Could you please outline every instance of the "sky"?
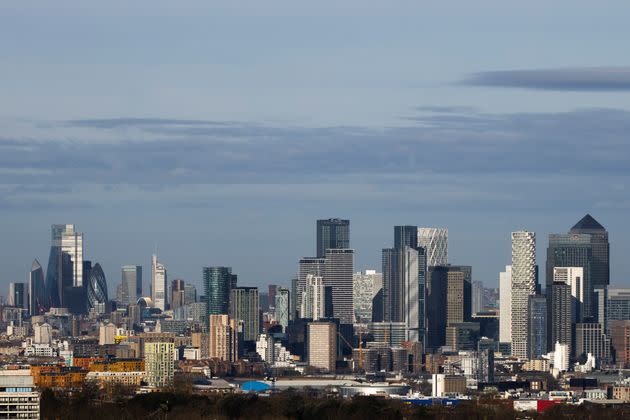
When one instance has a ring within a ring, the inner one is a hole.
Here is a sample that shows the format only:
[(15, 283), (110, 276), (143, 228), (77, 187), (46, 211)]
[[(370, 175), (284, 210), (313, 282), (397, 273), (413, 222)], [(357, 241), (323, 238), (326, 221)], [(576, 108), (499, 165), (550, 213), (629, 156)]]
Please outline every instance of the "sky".
[(200, 287), (202, 266), (230, 265), (243, 286), (289, 285), (300, 257), (315, 254), (315, 220), (330, 217), (350, 218), (356, 270), (381, 267), (381, 249), (393, 245), (393, 225), (408, 224), (449, 228), (449, 262), (473, 265), (473, 279), (496, 288), (499, 273), (511, 260), (510, 232), (523, 229), (537, 232), (537, 262), (544, 267), (548, 233), (564, 233), (588, 212), (609, 230), (611, 246), (611, 285), (630, 287), (630, 227), (626, 220), (630, 207), (630, 63), (627, 57), (630, 3), (623, 1), (475, 1), (317, 1), (188, 1), (55, 2), (3, 1), (0, 5), (0, 289), (4, 295), (10, 281), (26, 281), (34, 257), (47, 267), (51, 223), (74, 223), (84, 235), (84, 256), (102, 265), (113, 297), (123, 264), (140, 264), (145, 269), (144, 288), (148, 291), (150, 256), (156, 249), (171, 278), (179, 277)]

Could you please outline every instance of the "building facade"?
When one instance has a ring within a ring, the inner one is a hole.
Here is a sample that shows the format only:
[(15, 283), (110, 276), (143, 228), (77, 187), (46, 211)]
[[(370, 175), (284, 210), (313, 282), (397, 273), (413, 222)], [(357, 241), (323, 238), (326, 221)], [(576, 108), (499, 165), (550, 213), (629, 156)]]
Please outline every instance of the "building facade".
[(528, 325), (529, 318), (528, 313), (529, 296), (536, 294), (537, 282), (536, 251), (536, 240), (535, 233), (526, 231), (512, 232), (512, 300), (511, 304), (512, 322), (512, 355), (524, 359), (528, 359), (529, 344)]
[(174, 375), (174, 368), (175, 352), (174, 343), (171, 339), (167, 341), (153, 341), (144, 343), (145, 378), (149, 387), (163, 387), (172, 383)]
[(231, 290), (230, 305), (230, 318), (243, 322), (243, 340), (253, 342), (258, 339), (260, 323), (259, 308), (259, 296), (257, 287), (236, 287)]
[(337, 331), (336, 324), (331, 322), (313, 322), (308, 324), (308, 362), (310, 366), (324, 372), (335, 372), (337, 348)]
[(342, 219), (332, 218), (333, 219), (317, 220), (316, 224), (317, 252), (316, 256), (319, 258), (324, 258), (328, 249), (350, 249), (350, 221)]
[(158, 308), (162, 311), (166, 310), (168, 306), (168, 294), (167, 271), (165, 265), (159, 262), (157, 255), (153, 254), (151, 262), (151, 296), (156, 308)]
[(499, 317), (500, 315), (499, 324), (499, 341), (505, 343), (512, 343), (511, 333), (512, 333), (511, 325), (512, 317), (511, 319), (512, 274), (512, 266), (506, 266), (505, 272), (500, 272), (499, 277)]
[(354, 250), (350, 249), (327, 249), (325, 252), (325, 264), (324, 285), (332, 287), (332, 295), (333, 317), (338, 318), (342, 324), (352, 324), (353, 320), (353, 276)]
[(372, 321), (373, 301), (374, 298), (383, 285), (383, 274), (375, 271), (377, 270), (366, 270), (362, 272), (353, 273), (353, 293), (354, 321), (357, 323), (367, 323)]
[(448, 229), (444, 228), (420, 227), (418, 230), (418, 245), (426, 249), (427, 263), (427, 267), (442, 266), (446, 266), (448, 263)]

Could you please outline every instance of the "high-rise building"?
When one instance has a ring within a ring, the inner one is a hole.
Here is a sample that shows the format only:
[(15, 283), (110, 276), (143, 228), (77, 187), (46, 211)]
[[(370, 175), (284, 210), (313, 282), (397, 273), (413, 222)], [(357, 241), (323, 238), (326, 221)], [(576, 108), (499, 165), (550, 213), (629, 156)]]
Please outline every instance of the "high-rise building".
[(595, 317), (594, 320), (602, 325), (603, 332), (608, 330), (608, 311), (607, 307), (608, 297), (608, 286), (600, 287), (594, 289), (594, 313)]
[(100, 313), (104, 313), (106, 305), (108, 301), (108, 292), (106, 279), (103, 271), (99, 263), (96, 263), (92, 269), (86, 291), (87, 303), (87, 311), (96, 310)]
[(35, 259), (32, 264), (31, 271), (30, 270), (28, 292), (29, 304), (28, 308), (30, 316), (39, 315), (44, 312), (45, 308), (46, 294), (43, 269), (37, 259)]
[[(295, 297), (296, 302), (302, 302), (302, 294), (306, 286), (306, 279), (309, 274), (314, 276), (323, 277), (325, 270), (325, 258), (309, 257), (302, 257), (299, 262), (297, 286), (297, 293)], [(270, 305), (273, 305), (275, 301), (270, 300)]]
[(608, 291), (608, 306), (607, 304), (608, 313), (607, 317), (609, 321), (618, 320), (630, 320), (630, 288), (610, 288)]
[(229, 314), (229, 309), (230, 291), (234, 285), (236, 287), (235, 277), (232, 273), (231, 267), (214, 266), (216, 267), (203, 267), (204, 293), (207, 305), (208, 314), (212, 315)]
[(331, 322), (312, 322), (308, 324), (308, 362), (310, 366), (325, 372), (335, 372), (337, 347), (337, 328), (335, 323)]
[[(580, 315), (581, 319), (588, 319), (592, 317), (593, 286), (591, 279), (592, 251), (591, 236), (588, 234), (549, 234), (549, 245), (547, 251), (546, 274), (546, 280), (547, 290), (551, 290), (554, 268), (559, 267), (577, 267), (582, 268), (582, 284), (583, 302)], [(553, 345), (556, 343), (549, 343)]]
[(353, 301), (355, 322), (360, 323), (367, 323), (372, 321), (373, 299), (382, 287), (383, 281), (383, 273), (377, 273), (376, 270), (366, 270), (363, 272), (358, 272), (353, 274)]
[(24, 309), (28, 308), (28, 298), (26, 294), (27, 289), (25, 284), (20, 282), (12, 282), (9, 284), (8, 305), (11, 306), (16, 307)]
[(570, 286), (572, 299), (572, 322), (575, 323), (583, 321), (582, 312), (585, 297), (584, 288), (584, 271), (582, 267), (553, 267), (553, 279), (554, 283), (561, 282)]
[(51, 226), (51, 248), (46, 275), (47, 301), (46, 307), (60, 307), (65, 306), (64, 298), (64, 294), (67, 289), (73, 287), (81, 287), (83, 283), (83, 237), (82, 233), (75, 232), (75, 226), (70, 224), (56, 224)]
[(325, 317), (325, 289), (323, 277), (310, 275), (307, 275), (307, 282), (306, 287), (302, 294), (302, 301), (300, 307), (300, 318), (311, 319), (315, 321)]
[(324, 286), (332, 286), (333, 317), (339, 319), (341, 324), (352, 324), (353, 320), (353, 270), (354, 250), (350, 249), (332, 249), (330, 248), (325, 251)]
[(500, 318), (499, 323), (499, 341), (505, 343), (511, 343), (512, 341), (511, 335), (512, 331), (511, 327), (512, 315), (511, 308), (512, 284), (512, 267), (508, 265), (504, 272), (500, 272), (499, 279), (499, 314)]
[(529, 315), (528, 329), (529, 339), (529, 359), (536, 359), (547, 353), (547, 301), (545, 295), (530, 295), (528, 311)]
[(167, 271), (165, 265), (158, 262), (158, 257), (154, 253), (152, 256), (152, 265), (151, 263), (152, 271), (151, 283), (152, 299), (155, 307), (163, 311), (167, 309), (168, 305), (168, 300)]
[(334, 219), (317, 220), (316, 226), (317, 248), (317, 258), (324, 258), (328, 249), (346, 249), (350, 248), (350, 221), (348, 220), (332, 218)]
[(600, 323), (577, 323), (575, 329), (575, 354), (576, 358), (585, 358), (589, 353), (593, 355), (598, 362), (601, 361), (607, 362), (610, 358), (610, 340), (602, 329)]
[(418, 227), (416, 226), (410, 226), (394, 226), (394, 248), (398, 249), (402, 249), (405, 247), (418, 248), (418, 238), (419, 240)]
[(593, 288), (600, 288), (609, 285), (610, 281), (609, 276), (609, 250), (608, 233), (604, 227), (599, 223), (588, 213), (570, 229), (569, 234), (586, 234), (590, 235), (590, 240), (592, 251), (591, 276), (591, 283)]
[(526, 231), (512, 232), (512, 337), (512, 355), (524, 359), (528, 358), (529, 345), (528, 326), (529, 317), (528, 310), (529, 296), (536, 294), (537, 284), (536, 249), (536, 242), (535, 233)]
[(275, 303), (275, 299), (277, 292), (277, 290), (281, 287), (279, 286), (274, 284), (270, 284), (269, 286), (268, 284), (268, 291), (269, 301), (271, 305), (274, 305)]
[(180, 307), (185, 305), (185, 284), (184, 280), (180, 279), (175, 279), (171, 281), (170, 294), (170, 298), (169, 298), (171, 309), (176, 309)]
[(571, 286), (563, 282), (554, 282), (547, 291), (548, 295), (547, 299), (548, 303), (551, 307), (550, 313), (552, 318), (548, 325), (551, 326), (548, 342), (548, 348), (553, 348), (557, 342), (567, 345), (569, 354), (572, 354), (573, 344), (572, 336), (573, 328), (572, 329), (574, 316), (573, 311), (574, 306), (571, 294)]
[(282, 327), (284, 332), (285, 332), (289, 324), (290, 298), (290, 290), (283, 288), (279, 288), (276, 293), (275, 302), (275, 316), (276, 320)]
[(450, 347), (454, 351), (471, 351), (476, 350), (480, 335), (480, 327), (479, 323), (473, 322), (455, 322), (453, 323), (449, 323), (446, 329), (446, 345)]
[(448, 274), (449, 270), (447, 266), (433, 266), (428, 268), (428, 272), (426, 286), (426, 319), (427, 349), (436, 349), (445, 345), (446, 318)]
[(125, 306), (130, 304), (134, 304), (137, 302), (138, 298), (142, 296), (142, 266), (136, 265), (125, 265), (121, 267), (121, 304)]
[(298, 288), (299, 290), (298, 284), (299, 280), (298, 277), (293, 277), (291, 280), (291, 287), (290, 296), (292, 297), (290, 301), (290, 320), (294, 320), (297, 316), (298, 318), (301, 305), (301, 300), (299, 301), (297, 300), (298, 296)]
[(186, 305), (197, 302), (197, 292), (196, 287), (192, 284), (188, 283), (184, 285), (184, 304)]
[(625, 369), (630, 368), (630, 320), (615, 320), (610, 322), (609, 323), (609, 327), (611, 343), (611, 350), (614, 356), (614, 363), (621, 369)]
[(220, 315), (212, 314), (209, 317), (209, 357), (231, 362), (235, 362), (238, 358), (238, 327), (237, 320), (231, 318), (225, 314)]
[(160, 341), (144, 342), (144, 356), (146, 380), (149, 387), (163, 387), (172, 383), (174, 376), (174, 369), (175, 351), (173, 339), (161, 338)]
[(484, 292), (483, 283), (480, 281), (472, 281), (472, 313), (475, 314), (484, 310)]
[(252, 342), (258, 340), (260, 322), (259, 313), (259, 296), (257, 287), (237, 287), (231, 289), (230, 304), (230, 317), (238, 322), (243, 322), (243, 340)]
[(427, 263), (427, 267), (442, 266), (446, 266), (448, 263), (448, 229), (444, 228), (438, 228), (422, 227), (418, 229), (418, 245), (426, 249)]
[(460, 323), (467, 321), (464, 310), (464, 273), (459, 271), (451, 271), (449, 270), (447, 274), (447, 295), (446, 318), (446, 323), (447, 327), (451, 324), (456, 323)]

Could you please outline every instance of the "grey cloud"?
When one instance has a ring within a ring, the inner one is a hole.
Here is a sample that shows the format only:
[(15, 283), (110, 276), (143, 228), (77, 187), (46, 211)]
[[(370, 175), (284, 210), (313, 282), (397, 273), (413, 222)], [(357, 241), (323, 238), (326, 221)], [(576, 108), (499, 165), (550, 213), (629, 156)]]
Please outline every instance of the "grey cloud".
[(574, 91), (630, 91), (630, 67), (594, 67), (592, 68), (569, 68), (547, 69), (514, 70), (492, 71), (474, 73), (458, 83), (473, 86), (519, 88), (543, 90)]
[(124, 127), (141, 126), (145, 127), (152, 126), (177, 126), (181, 125), (192, 126), (222, 126), (232, 124), (228, 122), (204, 120), (182, 119), (148, 118), (113, 118), (109, 119), (93, 119), (69, 120), (61, 122), (62, 125), (72, 127), (94, 128), (107, 129), (112, 129)]

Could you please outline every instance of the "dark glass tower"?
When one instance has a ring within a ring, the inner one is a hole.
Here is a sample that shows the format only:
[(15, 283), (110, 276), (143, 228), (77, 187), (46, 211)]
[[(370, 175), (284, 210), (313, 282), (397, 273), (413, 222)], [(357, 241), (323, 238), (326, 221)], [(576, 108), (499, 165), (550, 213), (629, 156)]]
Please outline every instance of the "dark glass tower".
[(94, 308), (99, 304), (106, 304), (108, 300), (107, 282), (103, 271), (99, 263), (96, 263), (92, 268), (86, 292), (87, 296), (87, 307), (88, 311)]
[(608, 233), (604, 227), (599, 223), (589, 214), (588, 214), (573, 226), (569, 232), (571, 234), (586, 234), (590, 235), (590, 239), (592, 250), (591, 277), (591, 281), (593, 289), (601, 288), (610, 284), (609, 272), (609, 250)]
[(46, 293), (43, 269), (36, 258), (33, 262), (30, 273), (29, 282), (29, 312), (31, 316), (40, 314), (45, 312)]
[(350, 248), (350, 234), (349, 227), (350, 221), (342, 219), (328, 219), (324, 220), (317, 220), (316, 228), (317, 246), (317, 258), (324, 258), (327, 249), (346, 249)]
[(528, 324), (529, 334), (529, 358), (531, 359), (540, 358), (542, 355), (547, 353), (547, 303), (545, 295), (530, 295), (528, 304), (529, 320)]
[(418, 248), (418, 226), (394, 226), (394, 237), (395, 235), (394, 244), (394, 248), (402, 249), (406, 246), (410, 247), (415, 249)]
[(204, 290), (207, 307), (207, 315), (212, 315), (229, 314), (229, 305), (231, 289), (236, 286), (236, 275), (232, 275), (232, 267), (218, 267), (204, 267), (203, 272)]

